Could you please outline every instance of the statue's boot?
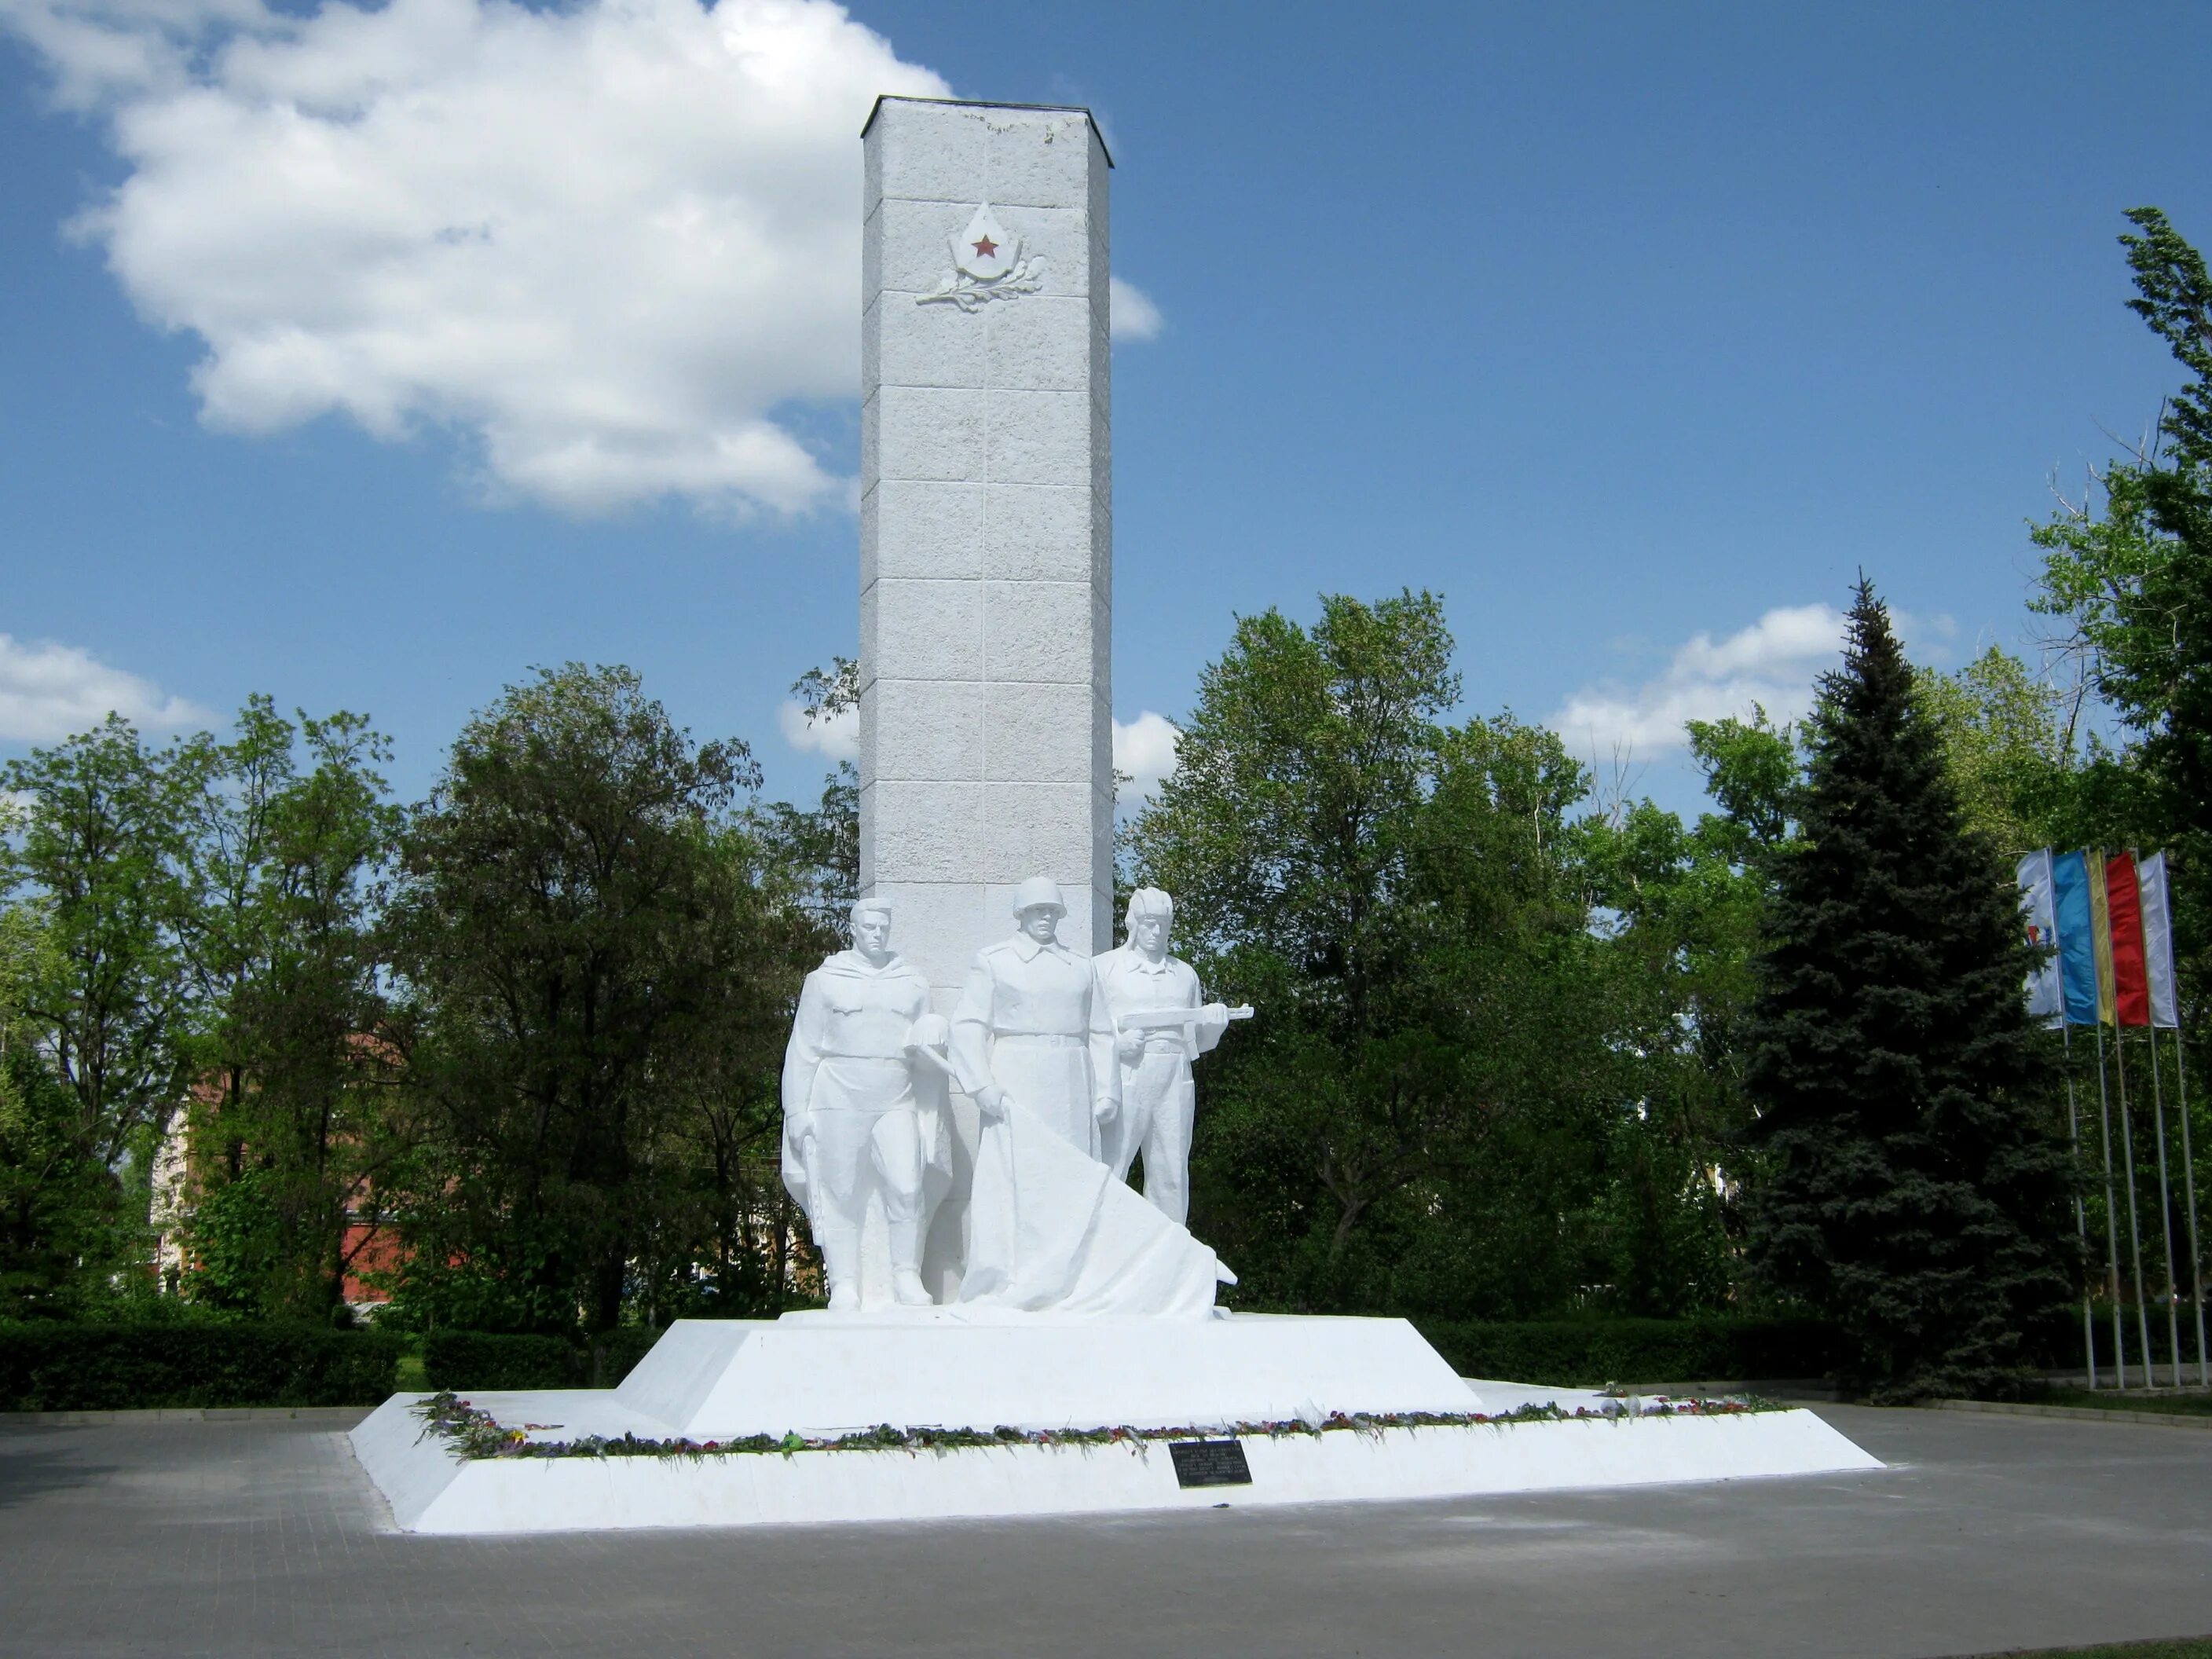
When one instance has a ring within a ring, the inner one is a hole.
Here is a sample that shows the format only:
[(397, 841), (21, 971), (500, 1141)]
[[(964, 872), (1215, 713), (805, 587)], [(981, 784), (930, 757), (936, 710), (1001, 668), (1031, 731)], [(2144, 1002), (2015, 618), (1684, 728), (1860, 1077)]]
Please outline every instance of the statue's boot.
[(860, 1242), (857, 1230), (818, 1230), (817, 1237), (829, 1287), (829, 1310), (833, 1312), (859, 1311), (860, 1306)]
[(933, 1301), (919, 1274), (921, 1225), (920, 1216), (890, 1219), (889, 1225), (889, 1240), (893, 1273), (893, 1296), (897, 1304), (903, 1306), (929, 1306)]

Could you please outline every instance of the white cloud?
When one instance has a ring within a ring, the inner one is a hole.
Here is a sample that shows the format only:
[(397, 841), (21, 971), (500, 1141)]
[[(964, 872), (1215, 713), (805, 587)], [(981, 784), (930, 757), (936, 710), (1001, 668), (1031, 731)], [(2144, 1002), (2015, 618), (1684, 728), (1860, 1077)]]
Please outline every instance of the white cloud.
[(1118, 772), (1127, 775), (1132, 781), (1121, 787), (1116, 805), (1132, 808), (1156, 793), (1162, 781), (1175, 772), (1178, 764), (1176, 747), (1180, 736), (1179, 728), (1159, 714), (1147, 710), (1132, 722), (1114, 721), (1112, 727), (1113, 766)]
[[(1823, 603), (1769, 610), (1752, 624), (1717, 641), (1701, 631), (1676, 650), (1665, 673), (1632, 689), (1604, 682), (1574, 693), (1546, 722), (1579, 754), (1648, 759), (1686, 744), (1686, 721), (1747, 717), (1756, 705), (1778, 723), (1800, 720), (1812, 709), (1816, 676), (1839, 665), (1847, 623), (1843, 613)], [(1948, 641), (1957, 632), (1953, 618), (1942, 614), (1924, 618), (1893, 611), (1892, 625), (1907, 644), (1928, 638)]]
[(1817, 604), (1770, 610), (1754, 623), (1717, 642), (1701, 631), (1677, 650), (1665, 673), (1632, 690), (1604, 683), (1575, 693), (1547, 722), (1577, 752), (1647, 758), (1685, 744), (1685, 721), (1747, 716), (1755, 704), (1778, 720), (1800, 720), (1811, 707), (1814, 677), (1838, 661), (1845, 618), (1829, 605)]
[(1111, 337), (1115, 340), (1149, 341), (1158, 337), (1164, 326), (1164, 316), (1154, 301), (1133, 284), (1116, 276), (1109, 278), (1109, 311)]
[(787, 701), (778, 709), (778, 726), (786, 742), (799, 752), (817, 752), (832, 762), (855, 761), (859, 756), (858, 710), (845, 708), (824, 720), (810, 721), (804, 706), (795, 701)]
[(442, 427), (469, 441), (489, 490), (584, 513), (670, 495), (723, 510), (801, 511), (845, 494), (779, 416), (793, 401), (848, 398), (857, 380), (861, 124), (878, 93), (946, 96), (946, 83), (823, 0), (589, 0), (545, 10), (497, 0), (391, 0), (376, 9), (332, 0), (295, 15), (257, 0), (0, 0), (0, 21), (32, 46), (65, 105), (102, 116), (127, 176), (75, 222), (148, 320), (204, 343), (192, 381), (209, 426), (263, 434), (337, 413), (383, 440)]
[(188, 701), (164, 694), (148, 680), (102, 664), (82, 648), (46, 641), (24, 642), (0, 633), (0, 740), (45, 743), (92, 729), (114, 712), (142, 727), (161, 729), (210, 721), (211, 716)]

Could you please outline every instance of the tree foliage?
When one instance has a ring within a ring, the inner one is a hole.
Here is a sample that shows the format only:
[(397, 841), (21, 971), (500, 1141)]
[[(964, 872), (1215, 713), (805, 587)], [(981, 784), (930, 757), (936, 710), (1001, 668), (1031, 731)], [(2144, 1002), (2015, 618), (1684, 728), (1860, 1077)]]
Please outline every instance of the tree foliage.
[(22, 1013), (39, 1026), (57, 1076), (76, 1103), (75, 1135), (88, 1156), (109, 1167), (132, 1153), (145, 1156), (182, 1094), (191, 1068), (191, 998), (181, 966), (178, 927), (185, 903), (179, 867), (183, 836), (172, 757), (149, 750), (130, 723), (112, 715), (98, 728), (0, 768), (0, 787), (26, 803), (20, 832), (9, 839), (0, 872), (8, 890), (32, 905), (44, 943), (18, 988)]
[(1586, 928), (1571, 814), (1588, 781), (1552, 733), (1504, 716), (1449, 723), (1459, 690), (1440, 601), (1411, 592), (1373, 605), (1328, 596), (1310, 629), (1272, 611), (1238, 621), (1229, 650), (1201, 676), (1199, 700), (1179, 741), (1180, 765), (1128, 836), (1133, 876), (1176, 895), (1179, 937), (1218, 994), (1254, 1001), (1262, 1012), (1206, 1068), (1194, 1165), (1197, 1224), (1243, 1274), (1247, 1300), (1296, 1308), (1391, 1305), (1492, 1313), (1559, 1305), (1603, 1270), (1591, 1215), (1613, 1129), (1631, 1108), (1603, 944)]
[(1779, 1288), (1838, 1319), (1854, 1340), (1853, 1378), (1885, 1398), (2002, 1388), (2026, 1364), (2025, 1333), (2069, 1294), (2066, 1155), (2052, 1133), (2047, 1042), (2029, 1024), (2020, 989), (2032, 958), (2021, 934), (2008, 869), (1960, 811), (1938, 736), (1871, 586), (1861, 583), (1843, 670), (1826, 678), (1812, 727), (1797, 843), (1776, 860), (1758, 965), (1759, 986), (1745, 1035), (1747, 1091), (1762, 1112), (1755, 1132), (1769, 1163), (1752, 1206), (1753, 1260)]
[(514, 687), (463, 730), (433, 797), (410, 825), (387, 926), (393, 963), (405, 994), (408, 1073), (422, 1118), (408, 1225), (417, 1291), (436, 1311), (490, 1328), (614, 1325), (629, 1293), (665, 1293), (691, 1279), (693, 1233), (706, 1231), (722, 1273), (753, 1272), (756, 1258), (738, 1236), (758, 1195), (744, 1188), (743, 1164), (763, 1139), (799, 948), (817, 936), (764, 878), (758, 842), (733, 809), (737, 793), (757, 783), (757, 769), (741, 741), (693, 742), (642, 690), (630, 670), (570, 665)]
[(2112, 709), (2126, 737), (2128, 753), (2103, 761), (2093, 773), (2109, 842), (2163, 845), (2176, 853), (2177, 942), (2187, 978), (2201, 1000), (2212, 960), (2203, 920), (2212, 900), (2212, 279), (2201, 256), (2154, 207), (2127, 213), (2140, 234), (2122, 235), (2137, 295), (2128, 304), (2165, 343), (2190, 377), (2168, 401), (2155, 446), (2098, 474), (2103, 501), (2071, 503), (2033, 533), (2045, 558), (2033, 608), (2062, 622), (2061, 647), (2079, 665), (2082, 686)]
[(176, 766), (184, 823), (179, 945), (198, 1006), (189, 1142), (198, 1185), (190, 1196), (194, 1295), (244, 1312), (323, 1318), (337, 1301), (345, 1273), (380, 1225), (375, 1178), (395, 1154), (392, 1117), (383, 1109), (398, 1080), (386, 1024), (374, 927), (376, 890), (394, 849), (401, 817), (376, 767), (389, 759), (386, 742), (356, 714), (286, 720), (264, 696), (241, 709), (230, 744), (202, 735), (182, 748)]

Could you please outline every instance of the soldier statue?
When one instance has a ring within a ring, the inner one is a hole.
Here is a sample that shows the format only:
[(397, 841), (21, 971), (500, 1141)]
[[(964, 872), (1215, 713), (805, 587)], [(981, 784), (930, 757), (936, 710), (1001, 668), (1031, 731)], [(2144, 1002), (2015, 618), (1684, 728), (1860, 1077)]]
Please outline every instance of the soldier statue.
[(927, 1220), (925, 1180), (938, 1146), (942, 1083), (933, 1071), (916, 1075), (916, 1049), (941, 1040), (942, 1022), (927, 1013), (929, 988), (923, 976), (890, 950), (890, 908), (883, 901), (863, 899), (851, 911), (852, 948), (830, 956), (804, 982), (782, 1071), (782, 1173), (787, 1188), (806, 1214), (823, 1262), (832, 1311), (856, 1310), (860, 1305), (861, 1231), (870, 1200), (879, 1199), (888, 1226), (892, 1295), (900, 1305), (926, 1305), (931, 1299), (920, 1277), (921, 1247)]
[(951, 1055), (961, 1088), (972, 1096), (986, 1124), (1003, 1119), (1008, 1102), (1094, 1160), (1100, 1158), (1100, 1121), (1113, 1115), (1119, 1082), (1111, 1054), (1111, 1028), (1105, 1022), (1089, 963), (1059, 943), (1056, 928), (1066, 908), (1056, 882), (1034, 877), (1020, 884), (1013, 902), (1018, 932), (983, 949), (974, 959), (951, 1022)]
[(1250, 1017), (1251, 1008), (1201, 1002), (1195, 971), (1168, 951), (1173, 900), (1162, 890), (1139, 887), (1129, 898), (1125, 945), (1097, 956), (1092, 962), (1104, 1008), (1116, 1031), (1115, 1058), (1120, 1073), (1119, 1110), (1106, 1128), (1103, 1150), (1117, 1179), (1126, 1179), (1139, 1151), (1143, 1155), (1144, 1194), (1159, 1211), (1180, 1225), (1188, 1215), (1188, 1162), (1194, 1114), (1194, 1060), (1216, 1046), (1231, 1020)]

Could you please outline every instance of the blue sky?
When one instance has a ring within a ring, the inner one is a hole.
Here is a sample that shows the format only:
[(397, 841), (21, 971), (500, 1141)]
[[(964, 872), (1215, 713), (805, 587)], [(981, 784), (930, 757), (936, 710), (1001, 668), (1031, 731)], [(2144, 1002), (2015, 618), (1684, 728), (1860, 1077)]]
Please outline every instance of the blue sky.
[(1641, 787), (1680, 807), (1694, 803), (1671, 737), (1680, 715), (1800, 697), (1861, 566), (1904, 613), (1917, 653), (1943, 664), (2033, 633), (2022, 604), (2054, 468), (2069, 483), (2143, 429), (2179, 372), (2125, 306), (2121, 210), (2155, 203), (2200, 246), (2212, 241), (2211, 9), (2192, 5), (1384, 7), (860, 3), (848, 9), (757, 0), (596, 0), (532, 17), (472, 0), (400, 0), (377, 12), (228, 0), (0, 0), (0, 745), (13, 754), (108, 705), (170, 725), (268, 690), (284, 706), (368, 710), (396, 738), (401, 792), (422, 792), (460, 720), (536, 662), (626, 661), (694, 732), (750, 740), (777, 794), (810, 793), (823, 768), (778, 725), (790, 681), (854, 643), (858, 130), (874, 88), (1089, 105), (1113, 143), (1115, 269), (1158, 307), (1158, 327), (1115, 345), (1116, 715), (1180, 714), (1238, 613), (1426, 586), (1446, 594), (1470, 711), (1555, 720), (1585, 757), (1629, 750)]

